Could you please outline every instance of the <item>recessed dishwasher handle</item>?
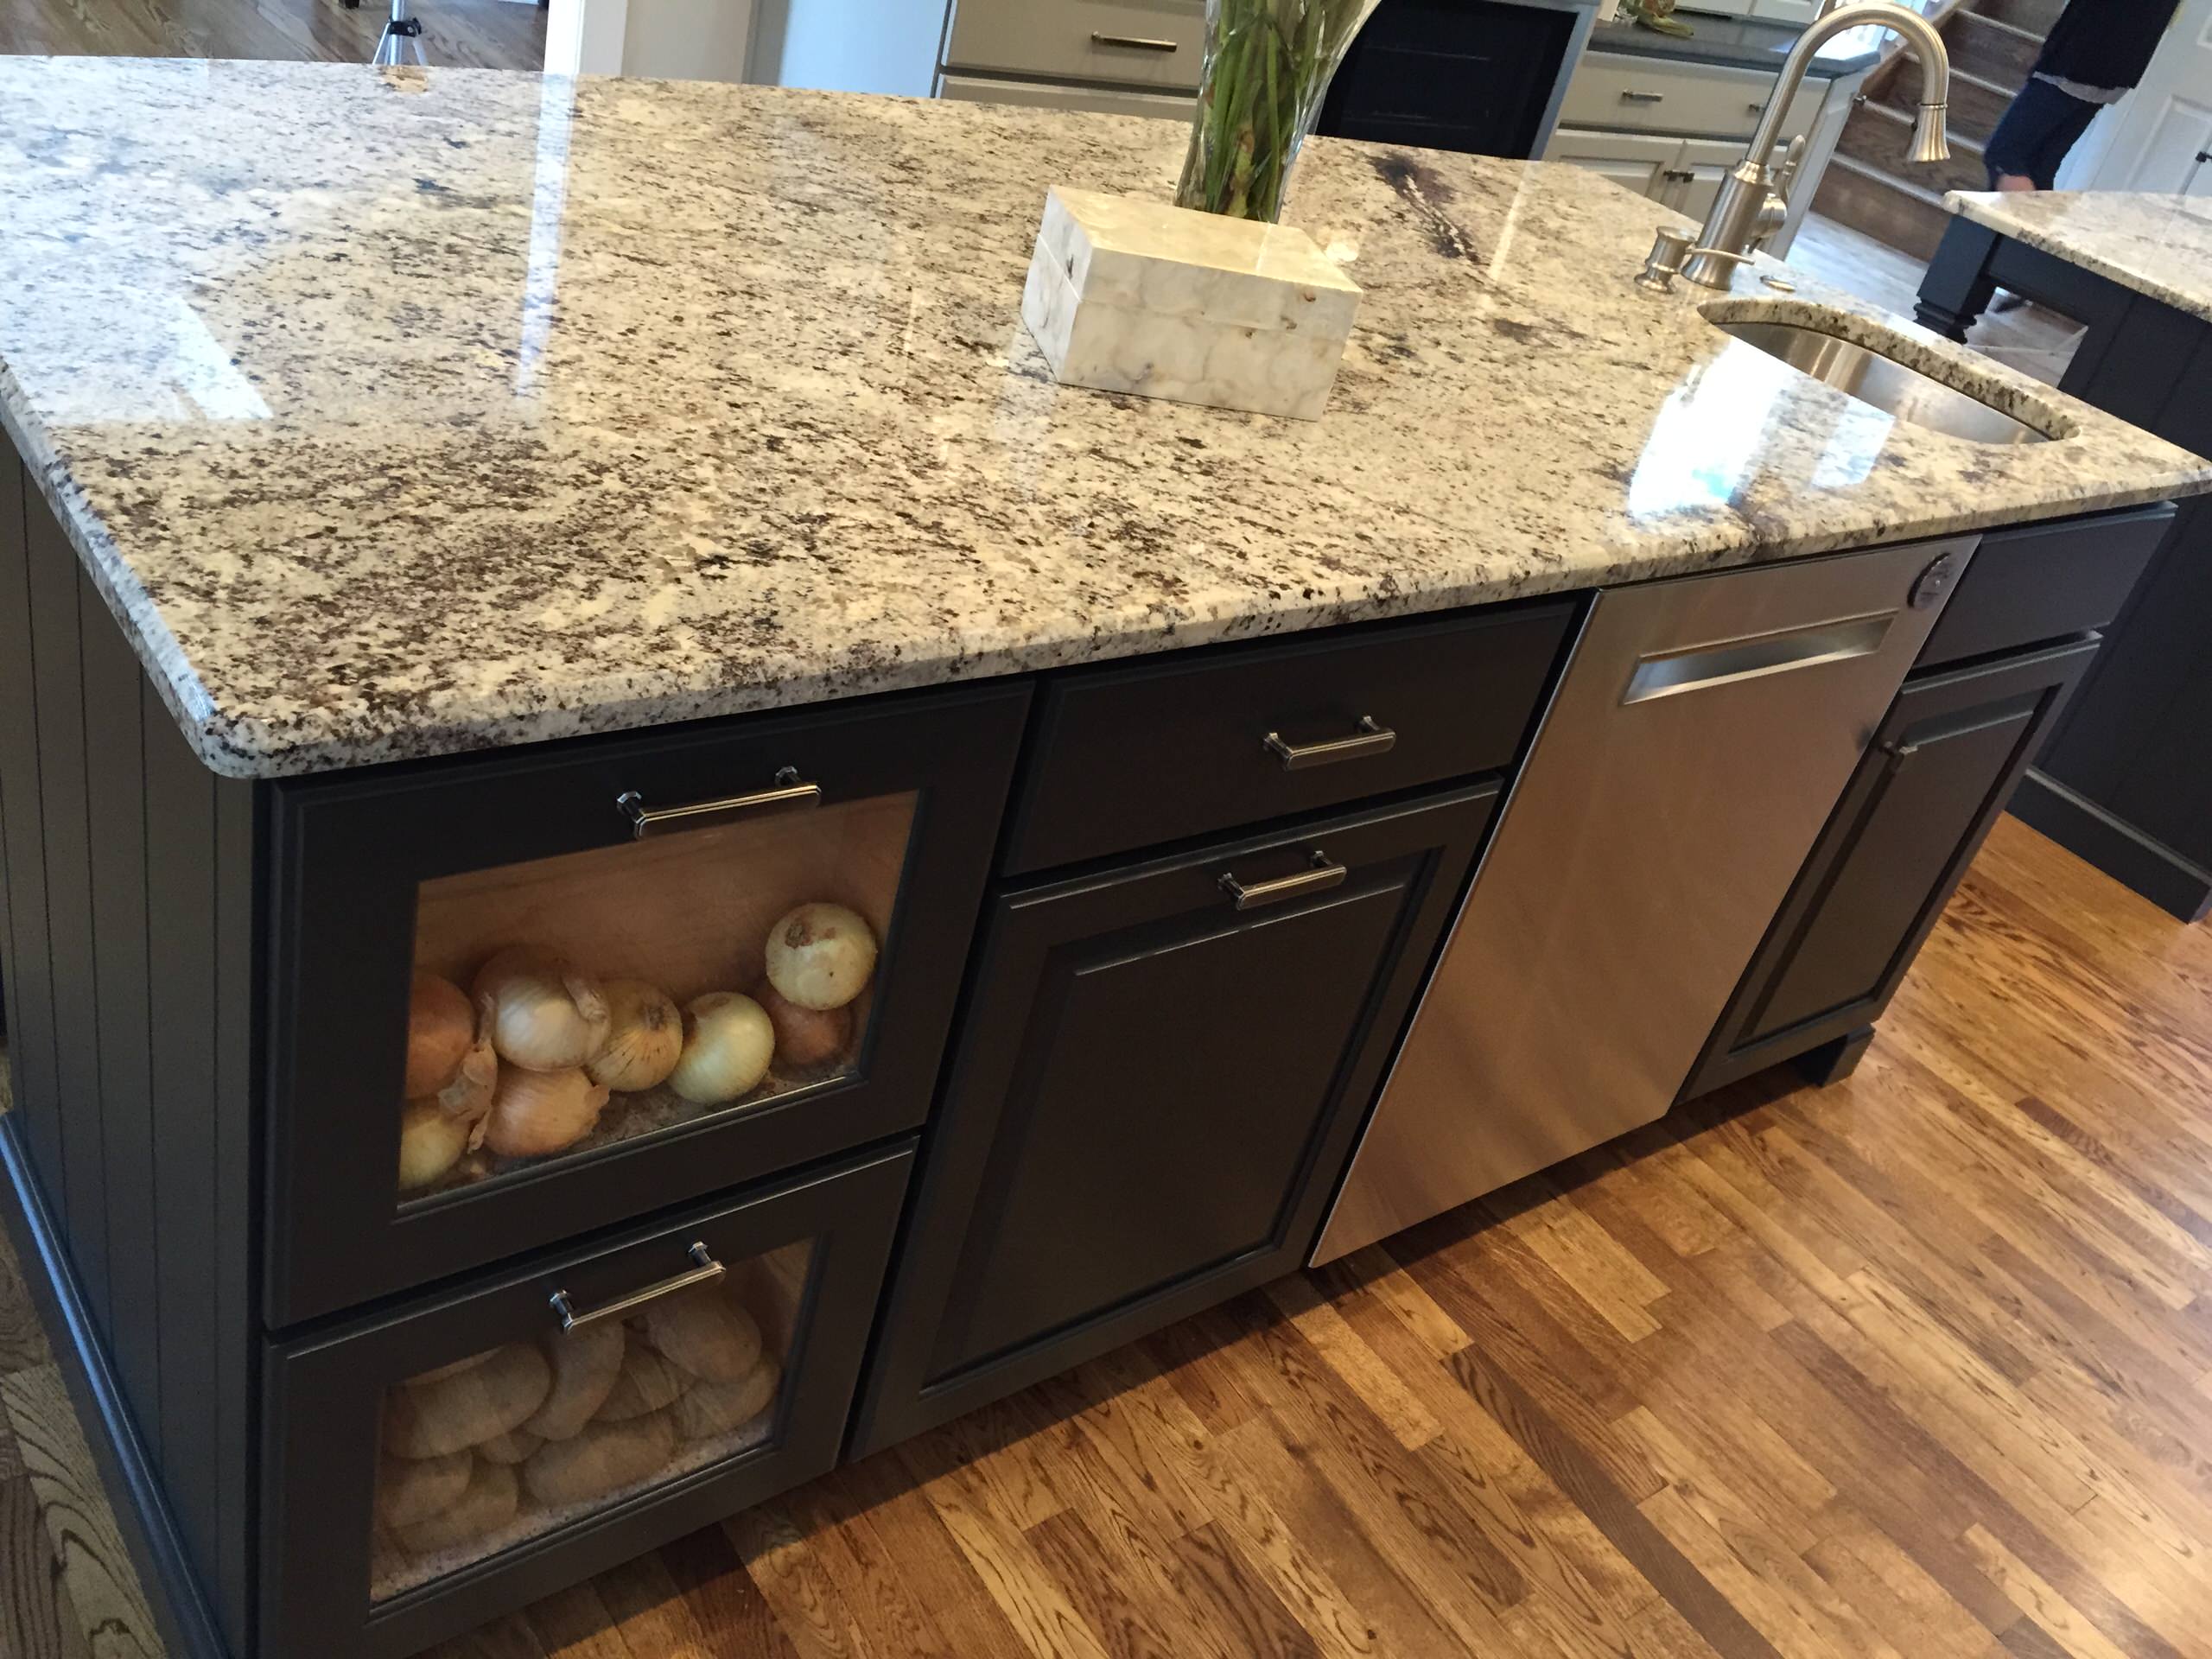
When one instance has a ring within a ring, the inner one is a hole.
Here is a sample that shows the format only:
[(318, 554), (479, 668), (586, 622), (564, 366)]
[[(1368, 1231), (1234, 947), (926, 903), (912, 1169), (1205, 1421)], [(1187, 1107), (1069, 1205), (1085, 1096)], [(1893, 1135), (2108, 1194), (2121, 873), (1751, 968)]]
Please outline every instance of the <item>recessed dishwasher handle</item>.
[(1652, 655), (1639, 659), (1620, 702), (1624, 706), (1814, 666), (1869, 656), (1879, 651), (1897, 613), (1892, 611), (1702, 645), (1689, 649)]

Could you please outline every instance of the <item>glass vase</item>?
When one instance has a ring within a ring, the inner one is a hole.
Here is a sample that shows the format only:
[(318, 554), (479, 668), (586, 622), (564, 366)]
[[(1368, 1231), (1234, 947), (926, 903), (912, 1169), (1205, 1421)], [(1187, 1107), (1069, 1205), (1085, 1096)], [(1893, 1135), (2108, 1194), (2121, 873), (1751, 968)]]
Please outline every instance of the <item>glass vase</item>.
[(1203, 77), (1195, 122), (1175, 200), (1180, 207), (1268, 222), (1279, 219), (1293, 162), (1318, 116), (1332, 78), (1356, 35), (1380, 0), (1208, 0)]

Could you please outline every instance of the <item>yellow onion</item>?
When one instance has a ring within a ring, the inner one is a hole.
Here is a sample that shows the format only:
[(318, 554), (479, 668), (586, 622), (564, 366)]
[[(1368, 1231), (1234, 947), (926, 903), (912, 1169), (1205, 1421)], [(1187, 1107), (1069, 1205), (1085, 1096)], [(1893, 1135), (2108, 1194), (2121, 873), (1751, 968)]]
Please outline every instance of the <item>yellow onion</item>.
[(776, 1058), (782, 1065), (802, 1069), (819, 1065), (843, 1052), (850, 1039), (853, 1021), (849, 1006), (817, 1010), (791, 1001), (772, 986), (763, 986), (756, 995), (773, 1028)]
[(866, 920), (850, 909), (828, 902), (799, 906), (778, 920), (766, 939), (765, 951), (766, 976), (776, 990), (798, 1006), (818, 1011), (842, 1007), (858, 995), (872, 973), (877, 957), (877, 944)]
[(640, 980), (607, 980), (603, 988), (610, 1015), (607, 1038), (584, 1069), (594, 1080), (620, 1092), (638, 1092), (652, 1089), (667, 1078), (681, 1056), (683, 1039), (682, 1016), (673, 1001), (662, 990)]
[(504, 1157), (543, 1157), (564, 1149), (589, 1135), (607, 1100), (610, 1091), (579, 1069), (540, 1071), (502, 1065), (489, 1114), (481, 1125), (483, 1146)]
[(734, 992), (714, 992), (693, 1000), (683, 1014), (683, 1053), (668, 1082), (677, 1094), (695, 1103), (717, 1105), (734, 1099), (757, 1086), (766, 1072), (774, 1052), (774, 1032), (766, 1011), (750, 997)]
[(555, 1071), (580, 1067), (598, 1051), (607, 1039), (611, 1016), (601, 983), (556, 954), (525, 945), (499, 951), (479, 972), (473, 988), (480, 1005), (487, 1005), (491, 1040), (500, 1059), (534, 1071)]
[(398, 1180), (402, 1190), (413, 1190), (434, 1184), (452, 1170), (467, 1147), (472, 1128), (468, 1122), (447, 1116), (434, 1098), (407, 1102), (401, 1114)]
[(467, 995), (457, 986), (438, 975), (418, 971), (412, 976), (404, 1098), (413, 1100), (437, 1094), (448, 1085), (471, 1048), (476, 1034), (475, 1013)]

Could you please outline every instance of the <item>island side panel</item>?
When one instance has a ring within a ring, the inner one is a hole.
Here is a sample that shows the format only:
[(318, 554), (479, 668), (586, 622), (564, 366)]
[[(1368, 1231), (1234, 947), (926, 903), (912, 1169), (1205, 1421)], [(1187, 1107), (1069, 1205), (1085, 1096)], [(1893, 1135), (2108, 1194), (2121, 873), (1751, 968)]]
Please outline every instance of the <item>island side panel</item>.
[[(212, 1611), (232, 1650), (246, 1650), (251, 1590), (255, 1376), (251, 1205), (258, 1076), (255, 1063), (256, 785), (214, 777), (194, 754), (14, 454), (0, 451), (8, 488), (0, 512), (20, 532), (0, 538), (0, 693), (19, 714), (0, 723), (0, 836), (10, 895), (3, 949), (19, 1122), (11, 1126), (54, 1225), (70, 1282), (58, 1292), (82, 1305), (102, 1352), (82, 1372), (111, 1378), (130, 1427), (111, 1448), (123, 1465), (151, 1470), (166, 1512), (143, 1518), (145, 1535), (179, 1541), (207, 1606), (176, 1611), (188, 1629)], [(104, 1402), (79, 1398), (79, 1414), (98, 1435)], [(148, 1581), (176, 1583), (173, 1571), (156, 1570)]]
[(35, 499), (10, 447), (0, 447), (0, 843), (8, 868), (10, 929), (0, 971), (9, 988), (9, 1052), (13, 1092), (12, 1129), (26, 1147), (51, 1215), (66, 1225), (66, 1194), (62, 1189), (62, 1127), (57, 1103), (55, 1031), (48, 953), (47, 898), (33, 661), (27, 531)]

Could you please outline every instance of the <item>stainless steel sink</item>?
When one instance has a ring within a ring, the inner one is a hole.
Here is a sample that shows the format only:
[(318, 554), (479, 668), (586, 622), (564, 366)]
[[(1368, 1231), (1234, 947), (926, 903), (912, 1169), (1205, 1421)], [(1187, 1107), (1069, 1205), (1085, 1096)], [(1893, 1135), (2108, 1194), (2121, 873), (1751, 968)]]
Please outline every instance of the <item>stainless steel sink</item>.
[(1809, 376), (1901, 421), (1971, 442), (1996, 444), (2045, 442), (2054, 435), (1878, 351), (1807, 325), (1762, 318), (1709, 318), (1714, 327)]

